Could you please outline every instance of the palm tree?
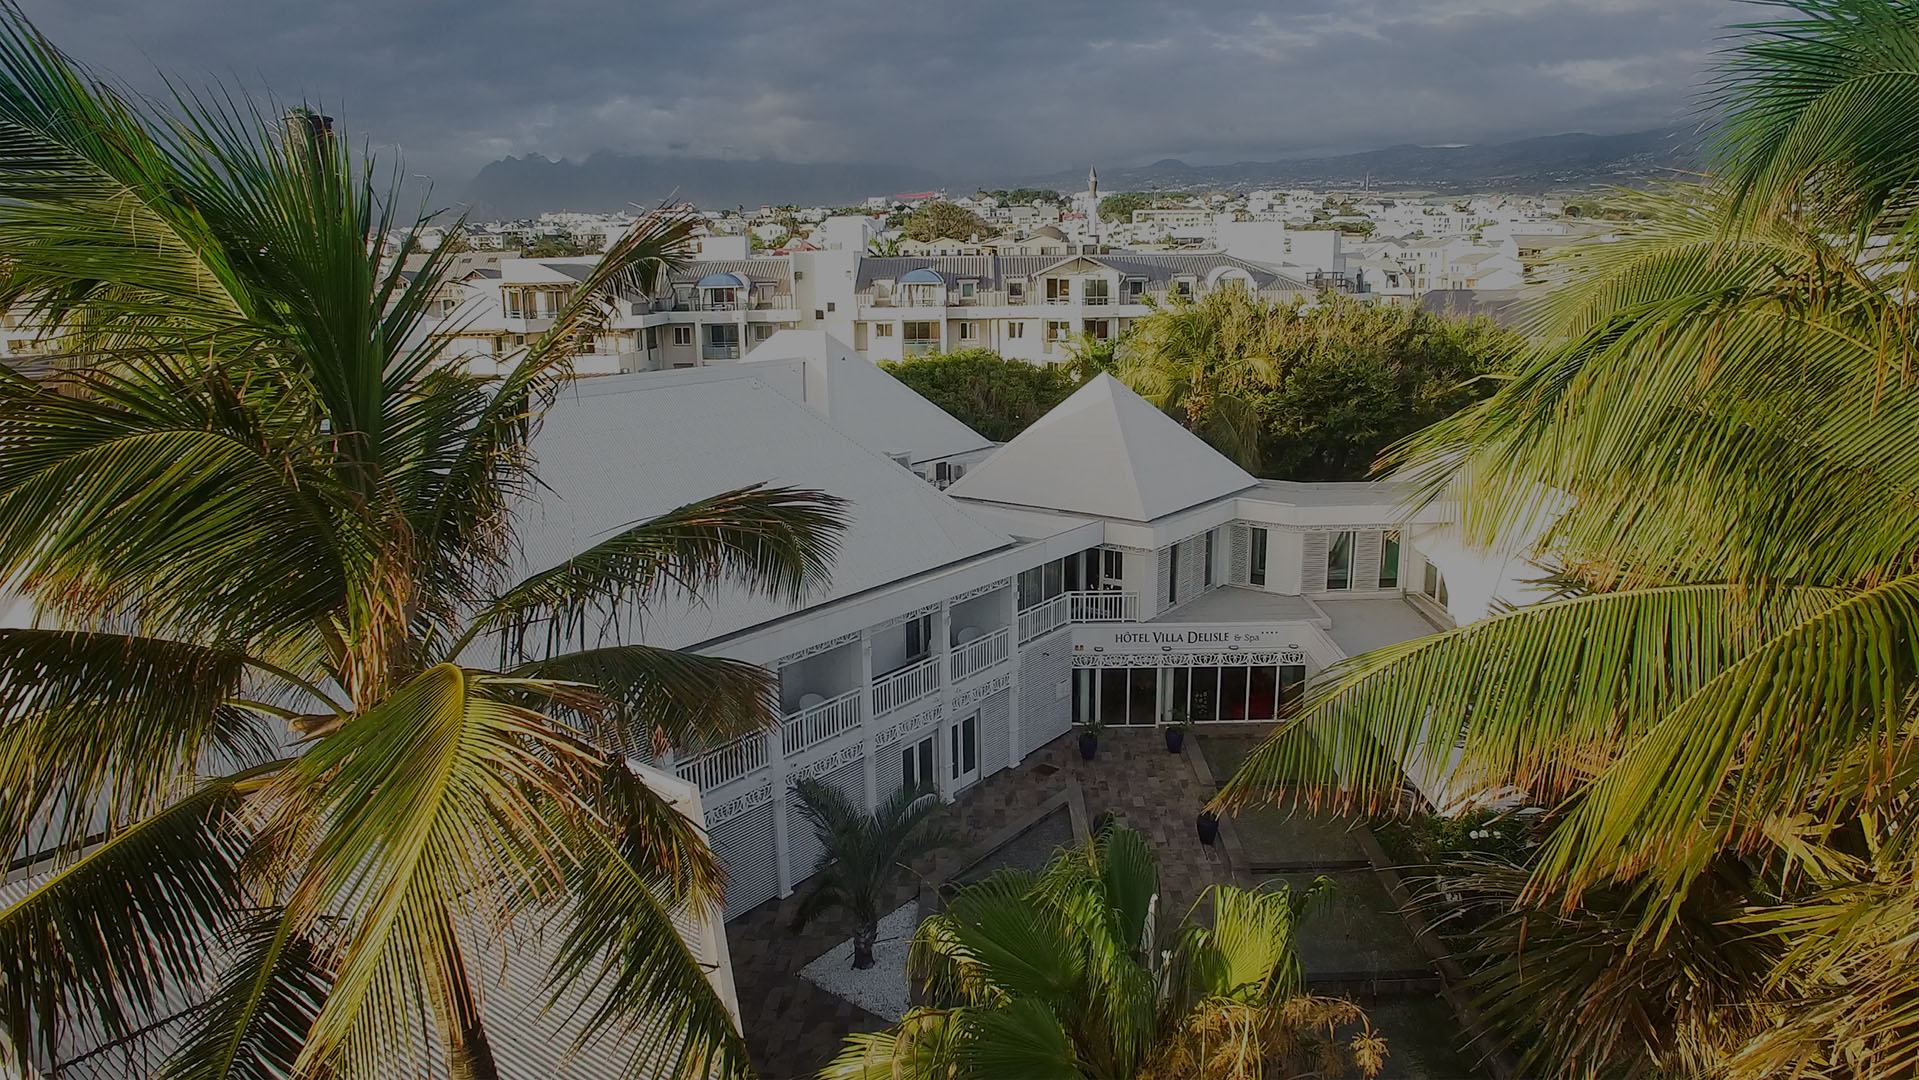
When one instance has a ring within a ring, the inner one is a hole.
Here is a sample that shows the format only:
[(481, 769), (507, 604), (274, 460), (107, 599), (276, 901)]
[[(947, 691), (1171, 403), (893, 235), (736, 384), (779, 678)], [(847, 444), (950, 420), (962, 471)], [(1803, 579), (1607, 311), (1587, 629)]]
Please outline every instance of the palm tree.
[[(1223, 807), (1274, 799), (1289, 776), (1321, 780), (1305, 797), (1390, 806), (1408, 753), (1459, 754), (1452, 780), (1463, 791), (1519, 787), (1555, 810), (1550, 838), (1519, 884), (1482, 884), (1522, 903), (1530, 934), (1496, 922), (1483, 940), (1506, 940), (1484, 978), (1572, 1015), (1606, 1020), (1576, 1040), (1565, 1025), (1548, 1025), (1533, 1065), (1564, 1076), (1654, 1070), (1686, 1075), (1897, 1077), (1919, 1069), (1919, 803), (1911, 797), (1919, 716), (1919, 456), (1919, 391), (1910, 366), (1919, 345), (1919, 138), (1909, 121), (1919, 110), (1919, 10), (1887, 0), (1795, 0), (1779, 20), (1742, 27), (1714, 85), (1713, 179), (1705, 185), (1622, 197), (1636, 216), (1625, 239), (1575, 250), (1532, 326), (1539, 344), (1490, 398), (1406, 443), (1393, 463), (1431, 496), (1457, 499), (1469, 539), (1484, 543), (1550, 522), (1540, 553), (1562, 574), (1566, 596), (1355, 659), (1319, 686), (1221, 793)], [(1722, 942), (1737, 938), (1763, 970), (1728, 972)]]
[(1014, 1076), (1044, 1080), (1085, 1078), (1247, 1080), (1268, 1075), (1321, 1076), (1332, 1063), (1374, 1076), (1383, 1065), (1385, 1046), (1353, 1003), (1306, 995), (1292, 940), (1309, 894), (1218, 886), (1208, 892), (1213, 925), (1186, 924), (1164, 955), (1156, 944), (1159, 897), (1156, 859), (1146, 839), (1128, 828), (1113, 825), (1083, 847), (1063, 851), (1040, 873), (1004, 870), (955, 894), (945, 911), (923, 922), (914, 941), (914, 963), (930, 996), (943, 1004), (914, 1010), (887, 1032), (853, 1035), (821, 1076), (843, 1080), (910, 1080), (955, 1076)]
[(813, 885), (795, 912), (790, 928), (796, 933), (830, 911), (843, 910), (854, 920), (852, 968), (872, 968), (879, 921), (894, 898), (900, 880), (917, 858), (952, 844), (956, 836), (932, 821), (941, 806), (937, 793), (902, 787), (872, 812), (864, 812), (835, 787), (809, 777), (795, 782), (800, 810), (814, 828), (823, 847), (814, 869)]
[[(734, 587), (789, 601), (823, 580), (842, 515), (831, 498), (764, 486), (726, 493), (625, 528), (569, 560), (521, 577), (513, 514), (535, 487), (534, 436), (580, 348), (612, 313), (611, 298), (651, 288), (687, 250), (688, 222), (656, 215), (617, 243), (501, 380), (470, 377), (421, 323), (447, 276), (449, 254), (429, 251), (404, 274), (430, 218), (405, 219), (322, 116), (298, 110), (282, 123), (242, 96), (181, 94), (164, 109), (100, 81), (62, 55), (8, 5), (0, 27), (0, 305), (28, 307), (64, 350), (42, 379), (0, 372), (0, 576), (39, 608), (42, 626), (0, 630), (0, 819), (7, 851), (42, 851), (47, 872), (0, 914), (0, 1023), (12, 1058), (57, 1061), (64, 1032), (123, 1039), (204, 987), (168, 1076), (379, 1075), (416, 1072), (432, 1045), (459, 1080), (497, 1076), (473, 953), (510, 955), (532, 936), (549, 942), (552, 1004), (583, 1021), (582, 1042), (639, 1041), (638, 1067), (673, 1075), (748, 1072), (739, 1032), (673, 923), (714, 913), (722, 876), (697, 827), (629, 769), (624, 751), (722, 739), (767, 723), (772, 704), (768, 673), (739, 663), (625, 643), (579, 647), (670, 593)], [(400, 259), (381, 261), (381, 239), (398, 234)]]
[(1253, 400), (1258, 389), (1278, 382), (1278, 343), (1292, 311), (1255, 297), (1246, 288), (1215, 288), (1197, 300), (1181, 297), (1135, 322), (1116, 350), (1117, 376), (1148, 401), (1177, 418), (1220, 451), (1255, 473), (1261, 465), (1260, 440), (1263, 422)]

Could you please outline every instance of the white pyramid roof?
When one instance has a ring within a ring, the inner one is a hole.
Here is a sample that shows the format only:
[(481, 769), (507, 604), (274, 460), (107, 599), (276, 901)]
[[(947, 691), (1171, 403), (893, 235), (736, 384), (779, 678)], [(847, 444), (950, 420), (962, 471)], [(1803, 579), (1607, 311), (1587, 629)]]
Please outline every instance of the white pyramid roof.
[(1140, 522), (1151, 521), (1255, 486), (1256, 479), (1108, 374), (1101, 373), (969, 472), (947, 492), (961, 498), (1074, 512)]

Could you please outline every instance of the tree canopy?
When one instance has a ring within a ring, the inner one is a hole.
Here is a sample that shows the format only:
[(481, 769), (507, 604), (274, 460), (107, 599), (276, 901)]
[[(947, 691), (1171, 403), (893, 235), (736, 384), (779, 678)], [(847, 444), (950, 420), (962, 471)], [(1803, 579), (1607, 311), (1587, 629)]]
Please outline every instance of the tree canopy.
[(1078, 388), (1079, 382), (1073, 371), (1061, 366), (1035, 364), (1022, 360), (1005, 358), (986, 349), (967, 349), (881, 364), (882, 368), (924, 397), (990, 440), (1008, 441)]
[(1772, 8), (1773, 20), (1735, 29), (1715, 82), (1707, 182), (1611, 197), (1627, 212), (1616, 241), (1585, 243), (1552, 264), (1553, 288), (1528, 316), (1536, 340), (1487, 397), (1400, 445), (1388, 458), (1419, 497), (1457, 506), (1464, 540), (1488, 552), (1512, 536), (1541, 535), (1529, 554), (1551, 573), (1556, 597), (1354, 658), (1321, 682), (1221, 792), (1224, 806), (1302, 797), (1388, 811), (1402, 805), (1407, 759), (1452, 763), (1437, 777), (1455, 798), (1523, 796), (1539, 806), (1543, 842), (1521, 861), (1446, 866), (1433, 896), (1464, 943), (1487, 1011), (1536, 1075), (1905, 1080), (1919, 1073), (1919, 508), (1919, 382), (1912, 375), (1919, 325), (1919, 9), (1889, 0), (1798, 0)]
[(1239, 289), (1222, 289), (1194, 301), (1178, 300), (1136, 322), (1118, 346), (1117, 371), (1122, 379), (1248, 469), (1264, 475), (1301, 480), (1353, 480), (1366, 478), (1383, 449), (1491, 392), (1491, 383), (1473, 380), (1496, 370), (1521, 347), (1518, 337), (1484, 320), (1457, 320), (1427, 312), (1361, 302), (1335, 294), (1310, 307), (1263, 301)]
[(949, 201), (932, 201), (923, 204), (911, 211), (901, 227), (908, 238), (921, 242), (947, 238), (965, 240), (975, 236), (983, 238), (995, 235), (997, 230), (974, 212)]

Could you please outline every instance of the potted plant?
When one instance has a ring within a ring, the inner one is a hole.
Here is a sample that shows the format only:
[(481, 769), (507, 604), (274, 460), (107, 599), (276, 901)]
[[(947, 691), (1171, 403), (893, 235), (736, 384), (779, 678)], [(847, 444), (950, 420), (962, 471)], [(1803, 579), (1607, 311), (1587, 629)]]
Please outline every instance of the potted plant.
[(1163, 730), (1168, 753), (1179, 754), (1182, 750), (1186, 732), (1193, 727), (1193, 722), (1185, 710), (1176, 707), (1171, 710), (1169, 719)]
[(1201, 843), (1210, 846), (1214, 844), (1217, 838), (1219, 830), (1219, 815), (1214, 810), (1204, 809), (1197, 815), (1197, 832)]
[(1097, 753), (1099, 736), (1104, 727), (1098, 720), (1089, 720), (1076, 725), (1080, 756), (1085, 760), (1093, 760)]

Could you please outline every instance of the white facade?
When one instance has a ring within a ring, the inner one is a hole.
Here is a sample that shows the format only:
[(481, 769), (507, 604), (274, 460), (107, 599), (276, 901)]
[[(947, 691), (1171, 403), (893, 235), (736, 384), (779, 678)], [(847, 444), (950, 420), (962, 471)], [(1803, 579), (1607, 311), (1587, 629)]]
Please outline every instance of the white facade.
[(1090, 383), (1014, 441), (995, 449), (825, 335), (799, 332), (768, 343), (786, 358), (715, 369), (594, 380), (548, 416), (541, 455), (546, 492), (529, 538), (531, 567), (559, 562), (615, 521), (632, 521), (750, 481), (821, 489), (846, 498), (852, 513), (832, 584), (799, 606), (726, 594), (677, 607), (669, 597), (626, 631), (638, 640), (756, 663), (778, 673), (783, 717), (778, 728), (717, 747), (689, 748), (658, 764), (700, 787), (713, 844), (728, 869), (730, 913), (788, 894), (813, 872), (820, 846), (790, 802), (795, 777), (821, 777), (869, 807), (904, 783), (925, 783), (949, 798), (1068, 732), (1077, 719), (1147, 727), (1183, 714), (1201, 723), (1269, 720), (1320, 670), (1362, 650), (1448, 626), (1450, 593), (1417, 598), (1425, 563), (1414, 538), (1446, 528), (1442, 508), (1408, 516), (1395, 489), (1371, 484), (1297, 484), (1253, 479), (1107, 376)]

